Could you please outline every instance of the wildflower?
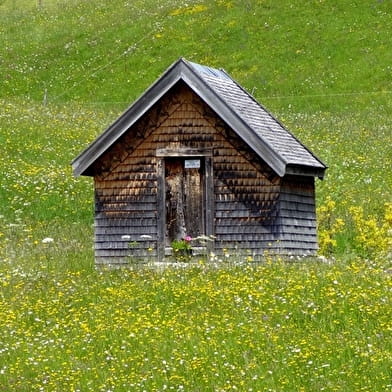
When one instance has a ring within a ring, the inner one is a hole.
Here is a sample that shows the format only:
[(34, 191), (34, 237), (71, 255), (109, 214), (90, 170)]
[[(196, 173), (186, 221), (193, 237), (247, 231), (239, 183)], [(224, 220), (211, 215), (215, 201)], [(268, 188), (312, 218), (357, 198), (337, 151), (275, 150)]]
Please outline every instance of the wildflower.
[(174, 255), (178, 262), (179, 261), (189, 261), (192, 251), (191, 241), (192, 239), (190, 236), (186, 236), (184, 239), (180, 240), (175, 240), (171, 243), (171, 247)]
[(214, 240), (216, 237), (212, 235), (209, 235), (209, 236), (202, 234), (204, 235), (200, 235), (194, 239), (197, 239), (195, 240), (206, 241), (214, 241)]
[(217, 260), (217, 257), (214, 252), (211, 252), (210, 255), (210, 261), (212, 261), (212, 262)]
[(41, 242), (47, 244), (45, 243), (50, 243), (54, 242), (54, 239), (50, 237), (48, 237), (44, 238)]

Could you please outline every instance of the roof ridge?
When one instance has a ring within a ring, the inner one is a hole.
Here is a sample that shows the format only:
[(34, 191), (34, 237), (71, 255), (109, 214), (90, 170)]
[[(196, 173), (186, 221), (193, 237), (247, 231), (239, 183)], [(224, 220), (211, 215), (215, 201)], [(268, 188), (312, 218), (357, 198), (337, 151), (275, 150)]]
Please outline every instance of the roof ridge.
[[(213, 74), (211, 76), (210, 72), (206, 72), (206, 70), (211, 70), (218, 71), (226, 76), (220, 79), (231, 81), (242, 90), (247, 93), (225, 70), (221, 69), (219, 70), (214, 68), (189, 61), (184, 58), (180, 58), (190, 71), (194, 73), (198, 78), (214, 95), (218, 99), (223, 102), (226, 107), (229, 108), (233, 115), (237, 117), (245, 126), (251, 130), (253, 129), (251, 125), (230, 103), (230, 102), (221, 95), (215, 91), (215, 89), (204, 78), (200, 76), (199, 72), (203, 73), (210, 77), (220, 77)], [(275, 155), (277, 159), (281, 160), (286, 166), (289, 163), (285, 157), (277, 152), (276, 150), (266, 138), (262, 138), (257, 134), (258, 139), (270, 149), (271, 153)], [(253, 100), (256, 105), (261, 106), (253, 97), (248, 94)], [(276, 121), (272, 116), (271, 118)]]
[[(260, 102), (249, 92), (242, 86), (229, 74), (222, 68), (220, 68), (221, 73), (222, 72), (242, 91), (256, 104), (273, 120), (286, 132), (298, 143), (315, 159), (327, 168), (327, 165), (322, 161), (307, 147), (303, 143), (275, 116)], [(270, 145), (267, 140), (263, 141)], [(246, 119), (243, 120), (250, 126), (252, 126), (247, 123)], [(272, 130), (270, 126), (269, 128)]]
[(84, 174), (91, 175), (90, 169), (93, 163), (114, 143), (142, 116), (171, 89), (181, 80), (225, 121), (261, 158), (265, 160), (278, 175), (282, 176), (288, 173), (288, 166), (293, 165), (301, 169), (295, 174), (316, 175), (322, 178), (326, 165), (320, 160), (303, 144), (270, 112), (222, 68), (218, 69), (192, 62), (181, 57), (167, 68), (155, 82), (135, 101), (100, 135), (82, 152), (71, 162), (76, 175)]

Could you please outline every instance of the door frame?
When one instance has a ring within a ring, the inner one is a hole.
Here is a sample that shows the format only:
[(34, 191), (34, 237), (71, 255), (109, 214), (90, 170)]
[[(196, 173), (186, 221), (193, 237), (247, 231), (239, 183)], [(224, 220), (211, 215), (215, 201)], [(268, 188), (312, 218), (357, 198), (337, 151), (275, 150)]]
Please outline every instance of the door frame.
[[(205, 236), (214, 236), (214, 196), (213, 175), (212, 156), (214, 151), (210, 148), (203, 149), (182, 147), (180, 148), (159, 148), (156, 150), (157, 168), (157, 253), (158, 261), (163, 261), (165, 256), (166, 213), (165, 202), (166, 195), (165, 172), (165, 158), (194, 158), (204, 158), (204, 182), (203, 186), (204, 190), (203, 199), (203, 203), (205, 207)], [(207, 250), (209, 254), (213, 249), (213, 241), (207, 241)]]

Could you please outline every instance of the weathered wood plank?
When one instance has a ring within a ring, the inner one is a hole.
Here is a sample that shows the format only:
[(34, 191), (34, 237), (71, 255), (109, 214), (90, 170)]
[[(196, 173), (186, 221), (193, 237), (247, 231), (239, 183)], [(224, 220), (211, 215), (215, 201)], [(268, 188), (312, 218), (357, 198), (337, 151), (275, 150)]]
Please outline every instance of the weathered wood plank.
[(145, 234), (152, 233), (156, 234), (157, 230), (157, 225), (149, 223), (149, 224), (142, 225), (140, 224), (136, 225), (136, 224), (125, 226), (107, 226), (103, 227), (99, 225), (95, 225), (95, 233), (104, 235), (106, 234), (121, 235), (137, 233)]
[(157, 185), (155, 180), (138, 180), (120, 179), (118, 180), (114, 180), (106, 183), (104, 186), (96, 188), (98, 194), (105, 194), (111, 190), (115, 190), (116, 194), (127, 192), (129, 193), (138, 192), (140, 193), (140, 190), (144, 190), (151, 193), (150, 188), (154, 188), (156, 192)]
[(127, 216), (125, 217), (120, 217), (116, 218), (109, 216), (106, 214), (101, 212), (96, 214), (95, 221), (98, 222), (100, 226), (125, 226), (132, 225), (135, 219), (137, 220), (146, 219), (157, 219), (157, 211), (150, 210), (148, 211), (128, 211)]
[(297, 208), (293, 209), (289, 208), (281, 208), (280, 211), (280, 216), (283, 218), (295, 218), (299, 219), (315, 221), (316, 220), (315, 209), (316, 208), (309, 208), (303, 209), (301, 210)]
[(107, 195), (98, 197), (97, 202), (104, 205), (119, 204), (134, 204), (136, 205), (142, 203), (151, 203), (156, 202), (157, 198), (156, 194), (153, 194), (141, 192), (140, 194), (133, 195), (129, 195), (125, 194), (113, 196)]
[[(206, 232), (204, 233), (208, 236), (213, 236), (215, 233), (215, 225), (214, 218), (215, 214), (214, 191), (214, 181), (213, 162), (211, 157), (206, 157), (205, 160), (205, 206), (206, 222), (205, 226)], [(208, 243), (207, 246), (210, 253), (213, 249), (212, 243)]]
[(147, 240), (139, 235), (132, 234), (134, 235), (129, 235), (130, 238), (124, 239), (117, 235), (115, 236), (109, 236), (95, 235), (95, 243), (97, 244), (97, 248), (102, 249), (114, 249), (112, 248), (118, 249), (152, 249), (156, 247), (156, 237), (152, 239)]
[(156, 152), (156, 156), (159, 157), (195, 157), (212, 156), (212, 149), (210, 148), (197, 148), (183, 147), (179, 147), (177, 148), (157, 148)]
[(313, 213), (314, 215), (315, 211), (315, 207), (314, 203), (303, 203), (289, 202), (283, 201), (279, 203), (279, 207), (281, 211), (288, 211), (286, 210), (297, 211), (299, 215), (300, 214), (304, 212)]
[(309, 204), (314, 205), (314, 198), (309, 194), (286, 194), (282, 193), (280, 196), (280, 199), (282, 203), (286, 202), (290, 203), (294, 202), (295, 203)]
[(284, 226), (281, 231), (285, 231), (288, 232), (293, 230), (297, 230), (302, 228), (306, 229), (310, 229), (309, 228), (313, 230), (316, 226), (316, 220), (314, 219), (310, 219), (290, 218), (286, 218), (284, 221)]
[(259, 219), (260, 217), (260, 211), (253, 211), (248, 209), (244, 209), (238, 210), (240, 209), (231, 210), (225, 209), (221, 208), (223, 209), (218, 209), (215, 213), (215, 217), (218, 219), (223, 219), (227, 218), (228, 219), (234, 218), (243, 219)]
[(95, 229), (96, 234), (100, 234), (104, 236), (112, 235), (117, 237), (124, 235), (134, 235), (132, 234), (139, 235), (157, 235), (157, 226), (129, 226), (125, 228), (123, 227), (111, 227), (101, 228), (98, 226), (96, 226)]
[(158, 261), (164, 261), (165, 233), (166, 224), (165, 207), (165, 195), (166, 191), (165, 180), (165, 176), (164, 159), (158, 159), (157, 168), (157, 174), (158, 188), (159, 190), (157, 198), (157, 239), (158, 237), (157, 253)]
[(140, 201), (141, 202), (130, 204), (124, 203), (118, 202), (120, 203), (112, 202), (111, 204), (105, 203), (107, 204), (97, 204), (96, 209), (97, 213), (104, 212), (108, 213), (113, 212), (123, 212), (124, 214), (129, 212), (152, 211), (156, 210), (157, 203), (151, 203)]
[(155, 213), (151, 213), (151, 217), (144, 215), (146, 214), (141, 214), (137, 217), (126, 219), (128, 218), (117, 218), (111, 219), (106, 217), (96, 218), (95, 222), (96, 226), (102, 228), (102, 229), (115, 227), (120, 229), (126, 227), (134, 226), (138, 227), (143, 226), (157, 226), (157, 220), (155, 216)]
[(218, 226), (217, 226), (215, 231), (216, 235), (227, 234), (238, 234), (242, 235), (249, 234), (249, 235), (260, 234), (258, 235), (268, 234), (272, 231), (270, 226), (258, 225), (240, 225), (236, 226), (228, 225), (226, 226), (220, 225)]
[(251, 237), (234, 235), (223, 235), (217, 236), (217, 240), (215, 242), (215, 248), (225, 249), (234, 248), (245, 250), (259, 248), (264, 250), (273, 248), (275, 246), (280, 247), (277, 236), (271, 235), (255, 236)]
[(253, 217), (244, 217), (240, 218), (236, 217), (230, 217), (216, 218), (216, 225), (224, 227), (228, 226), (236, 228), (245, 227), (253, 227), (262, 226), (266, 228), (271, 226), (270, 220), (262, 216), (258, 215)]
[(106, 248), (98, 249), (97, 247), (95, 254), (96, 258), (108, 258), (115, 259), (117, 263), (129, 263), (133, 257), (142, 257), (146, 259), (153, 258), (157, 256), (156, 250), (151, 250), (151, 251), (143, 249), (126, 249), (110, 248)]

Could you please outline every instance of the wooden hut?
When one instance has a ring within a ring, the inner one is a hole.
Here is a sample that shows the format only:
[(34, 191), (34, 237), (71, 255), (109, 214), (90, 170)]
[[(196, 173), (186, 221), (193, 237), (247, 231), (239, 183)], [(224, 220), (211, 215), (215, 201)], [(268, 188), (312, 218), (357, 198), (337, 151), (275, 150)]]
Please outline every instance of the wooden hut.
[[(72, 162), (74, 174), (94, 177), (95, 192), (95, 258), (97, 264), (122, 264), (136, 258), (155, 258), (161, 262), (170, 254), (173, 241), (189, 236), (193, 237), (208, 236), (215, 239), (209, 242), (208, 252), (213, 250), (217, 255), (224, 252), (248, 252), (261, 256), (267, 252), (299, 255), (314, 254), (317, 248), (315, 205), (315, 177), (323, 178), (326, 166), (302, 144), (278, 121), (246, 91), (224, 71), (197, 64), (180, 58), (131, 106), (105, 131)], [(198, 248), (205, 246), (195, 242)]]

